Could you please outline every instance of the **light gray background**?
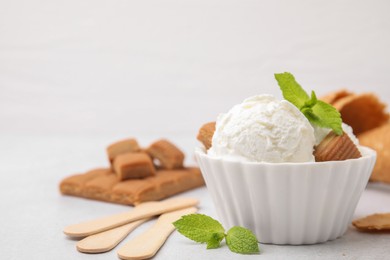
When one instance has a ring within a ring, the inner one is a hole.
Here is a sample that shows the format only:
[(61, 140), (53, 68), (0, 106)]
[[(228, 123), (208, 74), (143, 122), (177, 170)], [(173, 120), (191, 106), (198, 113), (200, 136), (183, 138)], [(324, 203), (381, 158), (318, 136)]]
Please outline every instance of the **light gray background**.
[[(0, 1), (0, 186), (1, 220), (0, 255), (5, 259), (115, 259), (115, 251), (100, 255), (84, 255), (75, 251), (74, 242), (65, 238), (61, 232), (63, 226), (83, 220), (121, 211), (127, 207), (60, 196), (57, 187), (60, 180), (66, 176), (98, 166), (107, 165), (103, 149), (111, 142), (129, 136), (137, 136), (144, 146), (161, 137), (168, 137), (187, 152), (187, 163), (193, 163), (192, 152), (197, 143), (195, 137), (199, 126), (251, 95), (269, 93), (281, 96), (273, 76), (275, 72), (291, 71), (307, 90), (313, 89), (320, 95), (344, 87), (357, 92), (375, 91), (384, 102), (390, 102), (390, 50), (390, 19), (388, 13), (390, 1), (234, 1), (230, 0), (110, 1), (17, 1)], [(373, 235), (357, 233), (352, 227), (343, 238), (322, 245), (298, 247), (262, 245), (263, 255), (252, 258), (283, 259), (287, 256), (298, 259), (329, 258), (353, 259), (384, 258), (389, 254), (390, 234)], [(241, 258), (225, 249), (206, 251), (203, 245), (195, 245), (175, 233), (158, 254), (157, 259), (218, 259)], [(382, 211), (390, 211), (390, 189), (387, 185), (369, 185), (358, 206), (355, 217)], [(201, 211), (216, 217), (207, 191), (204, 187), (186, 194), (201, 199)]]

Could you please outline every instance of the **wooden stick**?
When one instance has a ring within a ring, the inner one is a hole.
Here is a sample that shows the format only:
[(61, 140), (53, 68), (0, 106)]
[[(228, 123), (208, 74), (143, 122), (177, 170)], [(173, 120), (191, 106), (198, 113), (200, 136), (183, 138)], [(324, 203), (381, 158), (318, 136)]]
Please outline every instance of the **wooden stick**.
[(147, 259), (153, 257), (165, 242), (166, 240), (175, 228), (172, 223), (177, 220), (182, 216), (188, 214), (194, 213), (198, 210), (194, 207), (179, 210), (172, 212), (166, 213), (160, 216), (157, 221), (152, 227), (142, 234), (134, 239), (130, 241), (120, 248), (118, 252), (118, 257), (122, 259)]
[(89, 236), (79, 241), (76, 245), (77, 250), (84, 253), (101, 253), (109, 251), (115, 247), (132, 231), (137, 227), (149, 219), (145, 218), (116, 228), (99, 233)]
[(164, 200), (166, 201), (157, 202), (149, 203), (151, 202), (142, 203), (131, 211), (117, 214), (111, 216), (105, 217), (95, 220), (83, 222), (78, 224), (72, 225), (65, 227), (63, 232), (67, 235), (73, 237), (84, 237), (88, 236), (124, 225), (131, 222), (145, 218), (147, 218), (164, 213), (188, 207), (198, 205), (198, 199), (186, 198), (173, 198), (175, 199)]

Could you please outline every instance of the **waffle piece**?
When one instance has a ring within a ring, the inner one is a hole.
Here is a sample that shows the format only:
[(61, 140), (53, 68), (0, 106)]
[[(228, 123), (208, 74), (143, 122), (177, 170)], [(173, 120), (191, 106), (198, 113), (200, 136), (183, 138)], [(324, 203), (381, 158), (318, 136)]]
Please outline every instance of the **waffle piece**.
[(382, 125), (386, 123), (389, 119), (389, 114), (385, 111), (386, 105), (380, 101), (375, 95), (368, 93), (363, 94), (358, 95), (352, 94), (340, 99), (333, 103), (333, 106), (340, 112), (343, 122), (349, 125), (353, 128), (355, 136), (367, 131), (373, 129)]
[(320, 98), (323, 101), (332, 105), (337, 101), (343, 98), (353, 94), (353, 93), (350, 92), (344, 89), (330, 93), (327, 95)]
[(155, 176), (142, 179), (135, 179), (120, 181), (117, 179), (115, 173), (111, 172), (107, 168), (104, 174), (100, 171), (92, 171), (84, 174), (71, 176), (63, 180), (60, 185), (60, 190), (63, 194), (104, 201), (128, 205), (135, 205), (142, 202), (149, 201), (160, 200), (181, 192), (198, 187), (203, 186), (204, 182), (199, 168), (184, 168), (177, 170), (163, 170), (157, 171)]
[(117, 175), (119, 180), (133, 179), (142, 178), (155, 175), (155, 169), (152, 161), (150, 157), (145, 153), (124, 153), (126, 154), (121, 154), (115, 157), (114, 162), (114, 170)]
[(358, 138), (361, 145), (367, 146), (377, 151), (377, 158), (375, 166), (372, 174), (370, 178), (371, 181), (380, 181), (390, 183), (390, 122), (382, 126), (363, 133), (363, 134), (359, 135)]
[(384, 213), (380, 214), (375, 214), (359, 219), (353, 221), (352, 224), (358, 229), (362, 231), (373, 231), (390, 230), (390, 213)]
[(381, 181), (390, 183), (390, 155), (388, 151), (390, 148), (390, 137), (389, 115), (385, 110), (386, 105), (379, 101), (378, 97), (373, 94), (357, 94), (349, 93), (346, 91), (342, 90), (338, 92), (330, 94), (320, 99), (329, 102), (337, 108), (340, 111), (343, 121), (351, 126), (358, 137), (360, 144), (370, 147), (377, 151), (377, 159), (370, 181)]
[(167, 140), (163, 139), (162, 139), (155, 142), (149, 146), (146, 150), (146, 151), (153, 159), (157, 159), (160, 163), (159, 166), (164, 169), (174, 169), (183, 168), (184, 154), (182, 151), (173, 144)]
[(197, 138), (205, 147), (207, 151), (212, 145), (212, 139), (215, 131), (215, 127), (216, 123), (214, 122), (211, 122), (204, 124), (199, 130), (197, 137)]
[(314, 156), (316, 162), (327, 161), (337, 161), (358, 158), (362, 156), (356, 146), (345, 132), (340, 136), (331, 131), (321, 142), (318, 146), (315, 147)]
[(134, 152), (138, 152), (141, 150), (136, 139), (125, 139), (112, 144), (106, 148), (106, 150), (111, 166), (113, 162), (115, 158), (115, 157), (121, 154)]

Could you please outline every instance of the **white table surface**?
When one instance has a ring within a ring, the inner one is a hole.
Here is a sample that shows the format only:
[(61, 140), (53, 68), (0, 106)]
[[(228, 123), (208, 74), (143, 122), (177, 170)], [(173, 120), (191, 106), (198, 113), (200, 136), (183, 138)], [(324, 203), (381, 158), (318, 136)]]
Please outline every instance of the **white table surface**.
[[(0, 241), (1, 259), (117, 259), (116, 250), (101, 254), (80, 254), (75, 247), (76, 241), (68, 238), (62, 233), (62, 229), (67, 225), (90, 219), (125, 211), (130, 207), (60, 195), (58, 185), (62, 178), (78, 172), (82, 172), (95, 167), (107, 165), (104, 149), (106, 145), (113, 141), (112, 136), (31, 136), (1, 135), (0, 157), (2, 171), (0, 175), (1, 231)], [(390, 259), (390, 233), (373, 234), (361, 233), (350, 227), (343, 237), (323, 244), (303, 246), (284, 246), (260, 244), (261, 255), (245, 256), (231, 253), (225, 244), (214, 250), (206, 250), (205, 245), (195, 243), (175, 232), (170, 237), (154, 259), (287, 259), (354, 259)], [(364, 192), (353, 217), (360, 217), (377, 212), (390, 212), (390, 186), (370, 183)], [(200, 212), (218, 218), (207, 190), (203, 187), (177, 195), (200, 199)], [(197, 141), (189, 138), (178, 138), (175, 142), (189, 154)], [(125, 241), (134, 237), (150, 226), (151, 222), (140, 227), (127, 237)], [(145, 145), (156, 137), (146, 137), (140, 139)], [(194, 162), (189, 155), (187, 164)]]

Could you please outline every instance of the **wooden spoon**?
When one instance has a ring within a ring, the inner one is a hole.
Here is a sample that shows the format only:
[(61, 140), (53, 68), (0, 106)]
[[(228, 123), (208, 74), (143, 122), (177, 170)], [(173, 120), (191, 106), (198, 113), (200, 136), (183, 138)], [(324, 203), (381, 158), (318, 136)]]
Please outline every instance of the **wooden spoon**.
[(120, 248), (118, 252), (118, 257), (122, 259), (147, 259), (153, 257), (165, 242), (169, 235), (173, 232), (175, 228), (172, 223), (177, 220), (183, 215), (195, 213), (198, 209), (194, 207), (179, 210), (172, 212), (166, 213), (160, 216), (157, 221), (152, 227), (142, 234), (134, 239), (130, 241)]
[[(109, 251), (122, 241), (127, 235), (137, 227), (151, 218), (146, 218), (136, 221), (99, 233), (89, 236), (81, 240), (76, 244), (76, 248), (81, 252), (86, 253), (100, 253)], [(155, 206), (159, 202), (145, 202), (137, 206), (138, 209), (142, 207), (148, 207), (154, 204)]]
[(164, 213), (188, 207), (198, 205), (198, 199), (188, 198), (174, 198), (163, 201), (150, 203), (151, 202), (142, 203), (137, 206), (132, 210), (128, 212), (121, 213), (114, 215), (80, 223), (78, 224), (72, 225), (65, 227), (63, 232), (67, 235), (71, 237), (85, 237), (124, 225), (134, 221), (142, 219), (147, 218)]
[(127, 235), (137, 227), (149, 219), (150, 218), (145, 218), (116, 228), (99, 233), (89, 236), (79, 241), (76, 245), (77, 250), (84, 253), (101, 253), (109, 251), (119, 244)]

